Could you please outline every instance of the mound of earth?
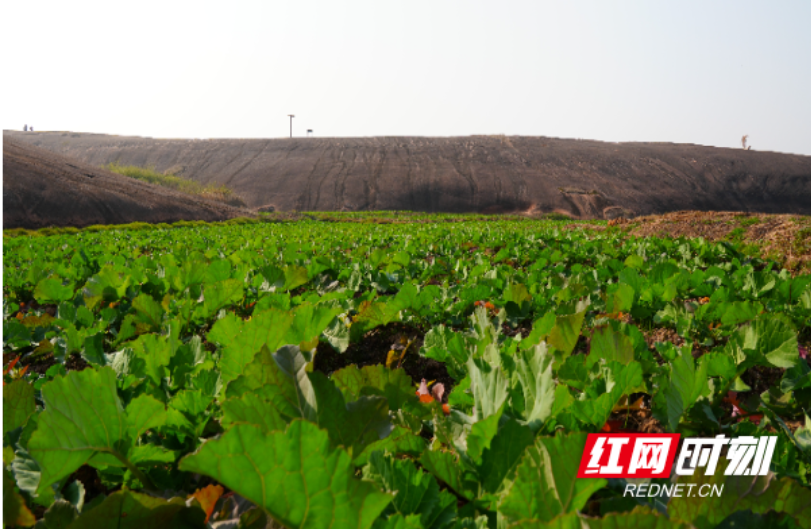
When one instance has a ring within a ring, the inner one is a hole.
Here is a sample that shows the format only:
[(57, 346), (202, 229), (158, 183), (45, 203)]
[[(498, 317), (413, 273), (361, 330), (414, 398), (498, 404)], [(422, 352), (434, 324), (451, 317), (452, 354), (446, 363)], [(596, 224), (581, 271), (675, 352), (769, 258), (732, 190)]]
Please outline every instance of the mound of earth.
[(154, 223), (184, 220), (198, 220), (215, 221), (253, 214), (248, 210), (240, 209), (143, 182), (103, 170), (93, 165), (63, 156), (44, 149), (22, 143), (4, 134), (3, 155), (3, 227), (33, 229), (50, 226), (86, 226), (96, 224), (121, 224), (139, 221)]
[(760, 255), (776, 262), (793, 273), (811, 271), (811, 217), (807, 216), (780, 214), (782, 215), (754, 214), (743, 212), (720, 212), (680, 211), (661, 215), (642, 216), (632, 219), (617, 219), (609, 221), (608, 226), (604, 225), (577, 223), (568, 224), (565, 229), (576, 230), (595, 230), (602, 231), (614, 227), (621, 230), (631, 237), (646, 237), (695, 238), (700, 237), (713, 242), (724, 241), (755, 245)]
[(35, 133), (9, 132), (11, 137), (100, 166), (112, 162), (170, 171), (206, 184), (225, 184), (243, 197), (251, 208), (281, 211), (402, 210), (435, 212), (526, 213), (534, 215), (557, 212), (576, 218), (615, 218), (688, 210), (736, 211), (811, 214), (811, 157), (680, 144), (650, 143), (612, 143), (538, 137), (477, 136), (441, 138), (411, 137), (184, 140), (171, 140), (63, 132)]
[(623, 226), (632, 236), (643, 237), (655, 236), (682, 237), (702, 237), (710, 241), (719, 241), (724, 240), (755, 244), (760, 248), (763, 255), (773, 259), (790, 270), (811, 269), (811, 217), (792, 215), (756, 215), (740, 212), (710, 212), (684, 211), (657, 216), (649, 216), (637, 218)]

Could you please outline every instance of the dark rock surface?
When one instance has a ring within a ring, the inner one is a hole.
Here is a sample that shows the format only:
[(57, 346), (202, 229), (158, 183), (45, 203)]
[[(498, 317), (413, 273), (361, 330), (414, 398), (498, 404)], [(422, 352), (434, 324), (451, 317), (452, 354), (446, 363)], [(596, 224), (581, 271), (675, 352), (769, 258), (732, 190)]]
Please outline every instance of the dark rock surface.
[(33, 229), (50, 226), (72, 226), (81, 227), (96, 224), (119, 224), (139, 221), (152, 223), (197, 220), (215, 221), (252, 214), (250, 210), (240, 209), (143, 182), (100, 169), (96, 166), (17, 141), (4, 133), (3, 144), (3, 228), (24, 228)]
[(689, 210), (811, 214), (811, 157), (776, 153), (665, 143), (615, 143), (539, 137), (481, 136), (440, 138), (414, 137), (174, 140), (62, 132), (36, 133), (6, 132), (7, 136), (100, 166), (113, 161), (168, 171), (206, 183), (227, 184), (253, 208), (272, 207), (277, 211), (304, 210), (408, 210), (438, 212), (527, 212), (537, 214), (559, 212), (582, 218), (608, 218)]

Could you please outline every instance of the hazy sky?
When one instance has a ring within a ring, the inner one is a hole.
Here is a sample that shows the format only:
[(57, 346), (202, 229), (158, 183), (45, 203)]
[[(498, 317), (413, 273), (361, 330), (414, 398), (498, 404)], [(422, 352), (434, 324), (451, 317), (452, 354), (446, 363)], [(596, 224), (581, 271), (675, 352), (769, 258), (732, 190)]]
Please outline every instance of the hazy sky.
[(475, 1), (467, 0), (285, 1), (151, 1), (123, 2), (59, 1), (2, 2), (0, 29), (3, 53), (2, 128), (19, 130), (27, 123), (39, 130), (65, 130), (165, 137), (278, 137), (288, 135), (288, 114), (294, 113), (293, 133), (301, 137), (311, 128), (317, 137), (394, 135), (444, 136), (479, 134), (536, 135), (616, 141), (665, 141), (736, 147), (745, 133), (754, 149), (811, 154), (811, 2), (699, 1)]

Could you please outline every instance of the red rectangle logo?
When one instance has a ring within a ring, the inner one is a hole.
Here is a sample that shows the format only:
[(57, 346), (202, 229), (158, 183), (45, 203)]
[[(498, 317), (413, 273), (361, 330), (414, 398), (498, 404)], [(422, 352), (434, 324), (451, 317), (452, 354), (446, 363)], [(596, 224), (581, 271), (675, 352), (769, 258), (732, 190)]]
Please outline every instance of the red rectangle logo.
[(579, 478), (664, 478), (669, 477), (678, 447), (680, 434), (588, 434), (586, 443), (577, 476)]

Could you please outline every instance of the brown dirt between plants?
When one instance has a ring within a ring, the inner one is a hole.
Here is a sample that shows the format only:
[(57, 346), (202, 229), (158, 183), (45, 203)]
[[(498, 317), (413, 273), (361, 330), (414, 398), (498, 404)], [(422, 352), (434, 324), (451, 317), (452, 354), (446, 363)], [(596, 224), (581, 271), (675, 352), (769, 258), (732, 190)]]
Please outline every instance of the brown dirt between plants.
[(419, 353), (426, 330), (396, 322), (369, 331), (359, 343), (352, 343), (344, 353), (338, 353), (327, 343), (319, 343), (314, 362), (314, 369), (328, 375), (352, 364), (360, 368), (368, 365), (385, 364), (389, 351), (400, 336), (416, 338), (405, 354), (401, 367), (411, 378), (416, 388), (422, 379), (444, 384), (447, 396), (457, 382), (448, 373), (444, 364), (435, 360), (421, 357)]

